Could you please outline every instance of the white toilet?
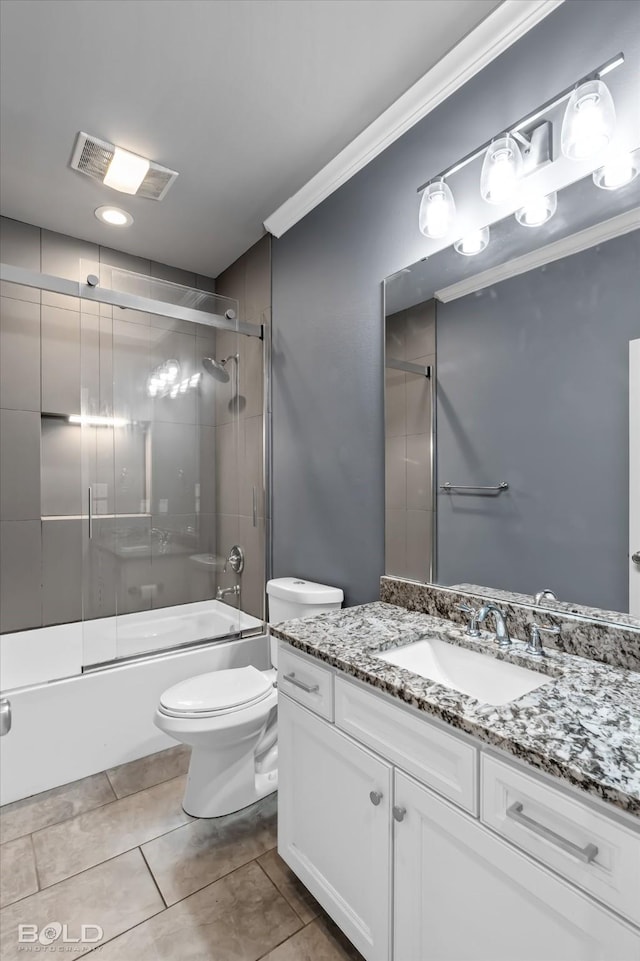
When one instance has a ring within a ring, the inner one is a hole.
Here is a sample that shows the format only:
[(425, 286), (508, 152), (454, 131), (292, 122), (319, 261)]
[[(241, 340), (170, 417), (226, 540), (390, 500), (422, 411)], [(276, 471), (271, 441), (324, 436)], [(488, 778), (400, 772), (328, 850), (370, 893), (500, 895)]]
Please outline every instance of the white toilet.
[[(277, 790), (277, 639), (270, 639), (271, 670), (261, 671), (251, 666), (208, 673), (187, 679), (171, 687), (162, 694), (155, 718), (155, 725), (176, 740), (191, 746), (192, 751), (183, 806), (187, 814), (202, 818), (226, 815), (249, 805)], [(272, 580), (267, 583), (270, 622), (313, 616), (340, 608), (343, 600), (343, 592), (337, 588), (289, 577)]]

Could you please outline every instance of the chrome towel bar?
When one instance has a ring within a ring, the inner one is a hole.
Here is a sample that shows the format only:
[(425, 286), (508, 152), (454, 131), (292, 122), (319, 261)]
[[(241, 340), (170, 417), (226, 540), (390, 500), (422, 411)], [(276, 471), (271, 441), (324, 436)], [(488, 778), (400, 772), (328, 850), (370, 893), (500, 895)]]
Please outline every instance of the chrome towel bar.
[(501, 482), (497, 485), (493, 486), (487, 486), (469, 485), (471, 486), (455, 485), (448, 482), (440, 485), (440, 489), (448, 493), (451, 493), (457, 491), (479, 491), (500, 493), (502, 491), (508, 490), (509, 486), (508, 482)]

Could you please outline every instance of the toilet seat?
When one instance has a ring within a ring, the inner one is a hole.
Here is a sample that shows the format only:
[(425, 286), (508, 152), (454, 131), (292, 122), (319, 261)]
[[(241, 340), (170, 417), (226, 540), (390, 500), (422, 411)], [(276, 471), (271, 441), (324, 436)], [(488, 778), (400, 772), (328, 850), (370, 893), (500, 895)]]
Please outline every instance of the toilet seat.
[(159, 711), (167, 716), (190, 718), (204, 718), (234, 713), (255, 705), (264, 700), (273, 692), (273, 684), (268, 676), (251, 665), (243, 668), (215, 671), (187, 679), (171, 687), (163, 693), (160, 700)]

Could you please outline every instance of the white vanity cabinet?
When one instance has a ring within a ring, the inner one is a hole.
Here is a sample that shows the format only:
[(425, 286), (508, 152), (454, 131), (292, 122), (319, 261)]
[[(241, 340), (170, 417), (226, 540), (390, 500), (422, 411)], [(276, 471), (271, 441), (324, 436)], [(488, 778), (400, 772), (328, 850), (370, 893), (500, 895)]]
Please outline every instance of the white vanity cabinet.
[(387, 961), (390, 957), (391, 925), (391, 837), (389, 827), (392, 790), (392, 767), (326, 722), (285, 696), (280, 696), (278, 706), (279, 769), (278, 848), (280, 854), (368, 961)]
[[(640, 961), (640, 831), (523, 769), (495, 758), (473, 739), (419, 715), (285, 646), (287, 672), (313, 690), (290, 700), (285, 684), (280, 686), (278, 851), (368, 961)], [(507, 808), (524, 811), (533, 822), (504, 816)], [(585, 848), (592, 859), (585, 865), (579, 856)], [(313, 672), (325, 672), (322, 681)]]
[(404, 809), (403, 821), (395, 823), (394, 854), (394, 961), (598, 961), (623, 961), (640, 958), (640, 940), (630, 927), (570, 885), (407, 776), (397, 771), (395, 775), (395, 805)]

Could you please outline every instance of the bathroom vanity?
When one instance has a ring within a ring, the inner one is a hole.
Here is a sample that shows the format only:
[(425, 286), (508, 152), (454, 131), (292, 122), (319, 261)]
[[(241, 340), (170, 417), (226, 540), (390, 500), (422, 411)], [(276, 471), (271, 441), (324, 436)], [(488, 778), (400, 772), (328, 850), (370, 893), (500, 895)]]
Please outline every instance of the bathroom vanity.
[[(374, 603), (312, 619), (285, 622), (272, 630), (279, 638), (279, 853), (368, 961), (637, 961), (640, 957), (640, 674), (555, 650), (535, 659), (519, 641), (500, 652), (489, 634), (470, 639), (462, 625), (385, 603)], [(500, 679), (488, 704), (455, 688), (481, 682), (474, 656)], [(424, 639), (433, 639), (427, 676), (418, 674), (420, 661), (393, 664)], [(529, 689), (513, 699), (518, 683)], [(447, 661), (447, 650), (462, 655)]]

